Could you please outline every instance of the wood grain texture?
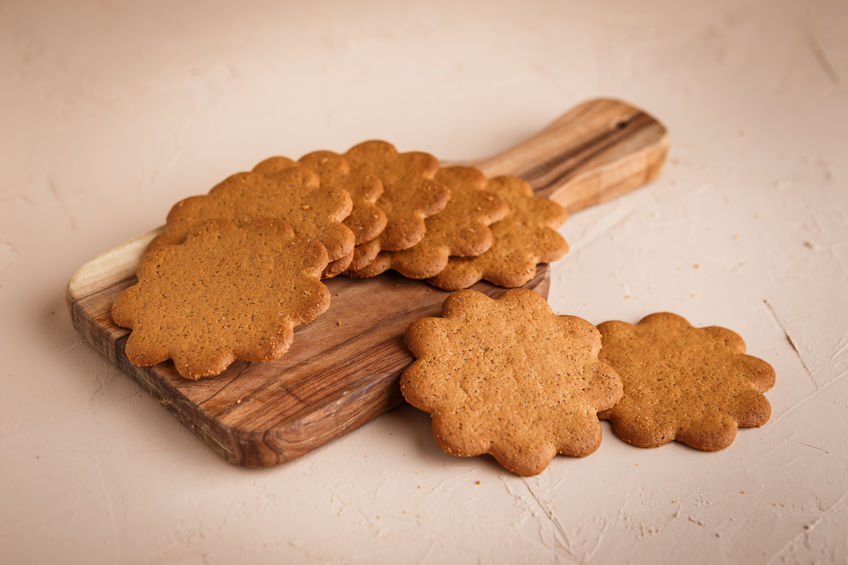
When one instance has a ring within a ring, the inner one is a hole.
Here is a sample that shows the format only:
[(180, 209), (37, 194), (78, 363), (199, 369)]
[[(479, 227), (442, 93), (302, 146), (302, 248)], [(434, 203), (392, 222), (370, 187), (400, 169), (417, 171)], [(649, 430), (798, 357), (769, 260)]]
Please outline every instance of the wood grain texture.
[(570, 214), (611, 199), (651, 181), (658, 175), (664, 163), (670, 139), (666, 128), (652, 116), (637, 108), (623, 102), (611, 99), (597, 99), (583, 103), (560, 117), (538, 134), (502, 153), (476, 163), (489, 176), (507, 174), (519, 176), (528, 181), (539, 195), (546, 196), (560, 203)]
[[(271, 466), (293, 459), (365, 423), (402, 401), (397, 384), (400, 373), (413, 359), (403, 343), (403, 330), (416, 318), (438, 314), (447, 293), (390, 272), (365, 281), (339, 277), (326, 282), (333, 296), (330, 309), (317, 320), (296, 330), (294, 344), (284, 357), (267, 363), (236, 362), (220, 375), (195, 382), (181, 378), (170, 361), (151, 368), (133, 366), (123, 352), (129, 330), (115, 326), (110, 315), (111, 303), (126, 288), (135, 283), (135, 270), (146, 244), (164, 228), (159, 228), (110, 250), (82, 266), (71, 279), (66, 294), (73, 322), (84, 337), (111, 361), (134, 378), (201, 439), (230, 462), (247, 466)], [(573, 212), (614, 197), (654, 179), (662, 167), (668, 145), (665, 128), (647, 114), (623, 102), (601, 99), (583, 103), (530, 139), (501, 154), (477, 163), (487, 175), (516, 174), (525, 177), (538, 193), (555, 199)], [(541, 264), (534, 279), (525, 286), (546, 297), (549, 286), (549, 267)], [(483, 282), (472, 287), (494, 297), (505, 290)]]

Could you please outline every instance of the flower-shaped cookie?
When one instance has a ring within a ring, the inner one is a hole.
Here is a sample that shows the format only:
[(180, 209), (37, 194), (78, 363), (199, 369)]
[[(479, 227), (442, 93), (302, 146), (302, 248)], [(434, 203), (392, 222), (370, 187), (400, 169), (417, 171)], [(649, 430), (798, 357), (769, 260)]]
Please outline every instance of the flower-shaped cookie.
[(126, 356), (135, 365), (150, 366), (172, 359), (178, 372), (185, 378), (193, 379), (222, 373), (236, 358), (253, 362), (275, 359), (287, 351), (293, 339), (293, 328), (314, 319), (329, 307), (331, 294), (319, 278), (327, 263), (327, 252), (319, 242), (295, 235), (288, 223), (265, 217), (240, 227), (227, 220), (214, 220), (197, 225), (189, 232), (183, 245), (166, 245), (144, 255), (137, 270), (138, 283), (125, 290), (112, 305), (112, 317), (116, 324), (133, 329), (126, 343)]
[(451, 199), (440, 212), (425, 219), (426, 231), (422, 240), (411, 248), (399, 251), (384, 251), (369, 265), (363, 269), (348, 274), (359, 277), (375, 276), (391, 268), (409, 278), (421, 279), (435, 276), (444, 269), (450, 256), (476, 256), (490, 249), (494, 237), (488, 226), (504, 217), (509, 211), (506, 201), (494, 193), (486, 190), (487, 178), (478, 168), (455, 166), (439, 169), (434, 179), (449, 187), (451, 192)]
[(406, 333), (406, 342), (417, 359), (401, 376), (401, 392), (410, 404), (431, 414), (434, 438), (444, 451), (466, 457), (490, 452), (506, 469), (521, 475), (533, 475), (542, 472), (557, 453), (580, 457), (592, 453), (600, 445), (602, 431), (596, 414), (613, 406), (622, 394), (621, 382), (614, 371), (598, 359), (601, 342), (600, 335), (593, 325), (577, 317), (555, 315), (543, 298), (530, 290), (518, 289), (506, 292), (496, 300), (476, 291), (466, 290), (455, 293), (444, 302), (441, 318), (423, 318), (410, 325)]
[(517, 177), (503, 176), (490, 179), (486, 189), (497, 194), (507, 201), (510, 211), (502, 220), (490, 225), (495, 240), (490, 249), (477, 257), (452, 257), (443, 271), (426, 282), (445, 290), (455, 290), (468, 287), (482, 279), (503, 287), (516, 287), (525, 284), (535, 276), (537, 263), (556, 261), (568, 251), (566, 240), (554, 229), (565, 223), (566, 215), (564, 209), (556, 203), (546, 198), (535, 197), (529, 184)]
[[(331, 187), (343, 189), (349, 194), (352, 200), (352, 211), (342, 222), (353, 232), (356, 245), (362, 245), (377, 238), (385, 227), (387, 219), (384, 212), (376, 204), (377, 199), (383, 192), (383, 186), (380, 180), (372, 175), (362, 174), (356, 171), (352, 171), (347, 161), (343, 156), (331, 151), (316, 151), (303, 156), (296, 162), (284, 157), (272, 157), (261, 162), (254, 167), (253, 172), (272, 177), (281, 171), (297, 164), (301, 165), (318, 174), (322, 188)], [(346, 270), (353, 258), (353, 249), (346, 256), (332, 261), (323, 274), (324, 278), (330, 278)]]
[[(421, 152), (398, 153), (393, 145), (383, 141), (373, 140), (361, 143), (349, 149), (344, 155), (354, 173), (359, 176), (373, 176), (379, 178), (383, 185), (384, 191), (377, 201), (378, 206), (384, 211), (388, 219), (385, 229), (379, 237), (379, 248), (374, 243), (367, 247), (368, 254), (381, 250), (398, 250), (410, 248), (422, 239), (426, 230), (424, 219), (442, 210), (450, 198), (450, 190), (433, 178), (438, 168), (438, 159), (429, 154)], [(367, 254), (356, 252), (350, 270), (361, 270), (366, 264)]]
[(610, 419), (616, 434), (630, 444), (640, 447), (654, 447), (676, 440), (704, 451), (720, 450), (732, 443), (739, 427), (759, 427), (770, 418), (770, 405), (762, 393), (774, 386), (775, 376), (773, 368), (765, 361), (745, 354), (745, 343), (735, 332), (719, 327), (694, 328), (682, 317), (669, 313), (658, 313), (647, 316), (635, 325), (617, 321), (606, 322), (598, 326), (603, 342), (600, 358), (611, 365), (620, 374), (624, 387), (624, 395), (619, 403), (600, 417)]
[(243, 172), (232, 175), (214, 187), (208, 194), (186, 198), (173, 206), (167, 216), (167, 230), (155, 238), (148, 247), (147, 253), (164, 245), (181, 243), (194, 225), (213, 219), (227, 219), (243, 225), (264, 217), (282, 219), (289, 223), (297, 235), (320, 242), (326, 250), (331, 262), (349, 255), (354, 248), (354, 234), (341, 222), (351, 213), (352, 200), (345, 190), (331, 186), (323, 187), (317, 174), (303, 166), (290, 166), (271, 175), (266, 175), (253, 172)]

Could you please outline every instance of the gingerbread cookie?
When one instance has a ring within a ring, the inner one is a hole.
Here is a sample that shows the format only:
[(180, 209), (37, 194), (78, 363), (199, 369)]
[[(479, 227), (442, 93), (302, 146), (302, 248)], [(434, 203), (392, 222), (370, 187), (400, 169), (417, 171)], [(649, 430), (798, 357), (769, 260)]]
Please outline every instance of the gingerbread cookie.
[(320, 186), (320, 180), (316, 173), (303, 166), (289, 166), (274, 173), (262, 174), (254, 172), (243, 172), (232, 175), (216, 186), (206, 195), (189, 197), (174, 205), (167, 216), (167, 230), (158, 236), (150, 243), (147, 253), (164, 245), (181, 243), (192, 226), (211, 219), (228, 219), (242, 225), (263, 217), (273, 217), (289, 222), (297, 235), (320, 242), (325, 248), (331, 262), (349, 256), (354, 247), (354, 234), (341, 221), (351, 213), (352, 203), (350, 197), (344, 189)]
[(360, 245), (358, 245), (354, 248), (353, 257), (345, 274), (349, 275), (365, 268), (377, 258), (380, 252), (380, 240), (378, 238)]
[[(383, 186), (380, 180), (374, 176), (352, 171), (347, 161), (343, 156), (331, 151), (316, 151), (303, 156), (296, 162), (284, 157), (272, 157), (261, 162), (254, 167), (253, 172), (272, 176), (289, 167), (299, 164), (317, 173), (322, 187), (331, 187), (343, 189), (349, 194), (352, 200), (352, 211), (342, 222), (353, 232), (355, 245), (362, 245), (375, 239), (383, 231), (387, 220), (384, 212), (376, 205), (376, 201), (383, 192)], [(330, 278), (346, 270), (355, 256), (352, 251), (343, 257), (332, 261), (324, 272), (324, 278)]]
[(624, 395), (618, 404), (600, 416), (610, 419), (614, 430), (624, 441), (639, 447), (654, 447), (676, 440), (701, 450), (712, 451), (723, 449), (732, 443), (739, 427), (759, 427), (770, 418), (770, 405), (762, 393), (774, 386), (775, 372), (767, 362), (745, 354), (745, 343), (735, 332), (719, 327), (694, 328), (682, 317), (669, 313), (658, 313), (647, 316), (635, 325), (617, 321), (606, 322), (598, 326), (603, 338), (603, 346), (600, 357), (620, 374), (624, 387)]
[(296, 234), (286, 222), (263, 217), (241, 227), (227, 220), (214, 220), (197, 225), (188, 232), (184, 244), (161, 246), (143, 257), (138, 268), (138, 282), (123, 292), (113, 304), (112, 316), (116, 324), (132, 329), (125, 350), (129, 360), (136, 365), (151, 366), (172, 359), (178, 372), (185, 378), (194, 379), (221, 373), (236, 359), (254, 362), (274, 359), (286, 352), (292, 342), (294, 326), (311, 321), (330, 306), (330, 293), (319, 277), (328, 260), (323, 244)]
[(600, 446), (602, 430), (596, 413), (612, 407), (622, 394), (621, 382), (613, 370), (597, 358), (602, 340), (594, 325), (576, 317), (555, 315), (542, 297), (530, 290), (517, 289), (505, 292), (499, 299), (492, 299), (477, 291), (465, 290), (450, 295), (443, 305), (442, 317), (422, 318), (410, 325), (406, 333), (406, 342), (417, 359), (401, 376), (401, 392), (410, 404), (431, 414), (434, 437), (443, 450), (454, 455), (467, 456), (489, 453), (508, 470), (521, 475), (533, 475), (542, 472), (557, 453), (579, 457), (592, 453)]
[(450, 256), (470, 257), (480, 255), (491, 247), (494, 238), (488, 225), (503, 218), (509, 211), (506, 201), (494, 193), (486, 190), (487, 179), (480, 170), (470, 167), (455, 166), (439, 169), (435, 176), (435, 180), (447, 186), (451, 192), (451, 198), (443, 210), (425, 219), (426, 231), (422, 240), (411, 248), (399, 251), (384, 251), (370, 264), (363, 269), (348, 273), (356, 277), (368, 277), (375, 276), (391, 268), (409, 278), (422, 279), (437, 275), (444, 269)]
[[(432, 155), (421, 152), (398, 153), (393, 145), (383, 141), (374, 140), (361, 143), (349, 149), (344, 155), (356, 175), (378, 177), (382, 182), (384, 191), (377, 201), (377, 205), (384, 211), (388, 219), (385, 229), (378, 238), (381, 250), (399, 250), (411, 247), (421, 240), (425, 232), (424, 219), (442, 210), (451, 196), (449, 189), (433, 179), (438, 167), (438, 160)], [(356, 271), (366, 265), (353, 264), (351, 268)]]
[(455, 290), (468, 287), (482, 279), (503, 287), (516, 287), (525, 284), (535, 276), (537, 263), (556, 261), (568, 251), (568, 245), (564, 239), (555, 229), (564, 223), (566, 216), (564, 209), (556, 203), (546, 198), (535, 197), (529, 184), (517, 177), (501, 176), (489, 180), (487, 190), (494, 192), (507, 201), (510, 209), (506, 217), (490, 226), (495, 239), (490, 249), (476, 257), (452, 257), (443, 271), (427, 282), (445, 290)]

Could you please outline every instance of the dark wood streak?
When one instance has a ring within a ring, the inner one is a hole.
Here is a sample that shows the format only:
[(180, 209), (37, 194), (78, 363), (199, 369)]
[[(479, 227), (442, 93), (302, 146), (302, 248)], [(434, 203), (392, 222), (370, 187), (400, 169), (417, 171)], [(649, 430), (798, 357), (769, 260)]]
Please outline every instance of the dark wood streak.
[[(647, 125), (646, 121), (649, 119), (644, 113), (640, 113), (627, 123), (625, 127), (618, 127), (602, 134), (591, 140), (576, 150), (560, 155), (551, 161), (547, 167), (535, 174), (531, 173), (525, 177), (539, 195), (546, 196), (556, 188), (566, 182), (568, 178), (598, 156), (637, 134), (641, 125)], [(546, 175), (542, 173), (552, 172), (561, 164), (565, 167), (554, 175)]]
[[(621, 132), (626, 131), (631, 135), (639, 116), (647, 117), (644, 113), (640, 112), (635, 117), (623, 122), (619, 122), (612, 128), (599, 134), (575, 147), (571, 148), (566, 151), (559, 153), (527, 170), (519, 171), (518, 175), (525, 179), (535, 190), (542, 194), (548, 189), (571, 174), (592, 157), (621, 140)], [(563, 171), (548, 179), (549, 174), (567, 162), (573, 160)], [(619, 126), (623, 123), (624, 127)]]
[[(123, 245), (83, 266), (69, 285), (67, 295), (74, 325), (101, 353), (136, 380), (177, 419), (227, 461), (250, 467), (275, 465), (293, 459), (364, 424), (402, 401), (398, 385), (399, 374), (414, 359), (404, 346), (402, 334), (411, 320), (438, 314), (446, 293), (390, 273), (362, 281), (339, 277), (328, 282), (333, 297), (330, 310), (313, 322), (295, 329), (294, 343), (286, 355), (269, 363), (234, 362), (223, 374), (193, 382), (181, 378), (170, 361), (150, 368), (131, 365), (124, 351), (129, 331), (111, 322), (111, 302), (136, 279), (129, 273), (154, 232)], [(479, 163), (486, 174), (517, 174), (525, 176), (538, 193), (549, 195), (573, 212), (639, 186), (654, 177), (662, 166), (669, 140), (663, 126), (648, 115), (624, 103), (612, 100), (592, 100), (564, 115), (536, 136), (497, 156)], [(540, 265), (528, 287), (547, 297), (550, 281), (548, 265)], [(474, 288), (494, 297), (505, 290), (481, 281)]]

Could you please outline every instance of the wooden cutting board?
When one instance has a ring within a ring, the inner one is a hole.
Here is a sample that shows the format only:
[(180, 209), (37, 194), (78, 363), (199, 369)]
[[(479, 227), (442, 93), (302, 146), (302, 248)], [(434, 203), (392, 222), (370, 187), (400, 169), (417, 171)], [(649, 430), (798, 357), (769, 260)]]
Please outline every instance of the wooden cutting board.
[[(136, 266), (148, 242), (164, 228), (159, 228), (107, 251), (82, 266), (69, 281), (67, 297), (74, 325), (86, 339), (111, 361), (139, 382), (184, 424), (229, 462), (247, 466), (272, 466), (293, 459), (368, 422), (401, 401), (398, 384), (399, 373), (414, 360), (403, 343), (403, 331), (416, 318), (438, 314), (447, 293), (390, 272), (371, 279), (360, 280), (338, 277), (327, 282), (333, 298), (329, 310), (315, 321), (297, 329), (290, 351), (277, 361), (258, 363), (237, 362), (221, 375), (194, 382), (180, 378), (170, 361), (150, 368), (133, 366), (123, 353), (129, 330), (115, 326), (110, 317), (111, 302), (126, 288), (135, 283)], [(669, 141), (665, 127), (643, 111), (617, 100), (595, 99), (574, 108), (533, 137), (496, 156), (474, 163), (489, 176), (508, 174), (524, 177), (537, 193), (560, 202), (570, 214), (622, 194), (654, 179), (664, 163)], [(548, 266), (541, 265), (535, 278), (525, 286), (547, 297), (549, 282)], [(505, 290), (480, 282), (474, 288), (495, 297)]]

